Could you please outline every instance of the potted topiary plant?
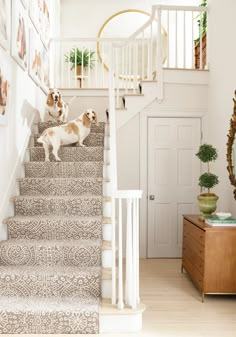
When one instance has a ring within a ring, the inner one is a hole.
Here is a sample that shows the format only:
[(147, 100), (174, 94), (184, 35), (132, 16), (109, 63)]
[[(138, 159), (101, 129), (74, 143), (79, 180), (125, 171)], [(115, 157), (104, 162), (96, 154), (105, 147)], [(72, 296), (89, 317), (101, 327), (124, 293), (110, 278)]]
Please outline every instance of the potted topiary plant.
[(95, 51), (85, 48), (79, 49), (81, 48), (75, 47), (73, 47), (69, 52), (68, 54), (65, 54), (65, 62), (67, 62), (71, 63), (71, 70), (75, 68), (76, 66), (76, 73), (77, 75), (81, 75), (81, 71), (82, 67), (85, 68), (89, 67), (91, 68), (94, 66), (95, 62)]
[(218, 157), (218, 153), (216, 149), (212, 145), (204, 144), (199, 147), (198, 153), (197, 151), (196, 155), (200, 160), (200, 161), (207, 164), (207, 172), (203, 173), (199, 178), (199, 185), (202, 191), (204, 188), (208, 190), (206, 193), (202, 193), (197, 197), (199, 202), (199, 208), (202, 213), (201, 220), (211, 216), (216, 209), (216, 203), (218, 199), (218, 195), (211, 193), (211, 189), (219, 183), (218, 176), (210, 172), (210, 167), (209, 163), (215, 161)]

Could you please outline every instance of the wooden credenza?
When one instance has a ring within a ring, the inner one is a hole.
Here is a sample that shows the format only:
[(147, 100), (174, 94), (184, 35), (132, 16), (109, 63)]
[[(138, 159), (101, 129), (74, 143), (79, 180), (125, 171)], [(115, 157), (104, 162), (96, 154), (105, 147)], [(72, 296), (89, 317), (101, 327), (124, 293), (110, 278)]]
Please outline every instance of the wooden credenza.
[(183, 241), (182, 270), (186, 270), (195, 284), (201, 292), (202, 296), (202, 301), (204, 301), (204, 294), (236, 294), (236, 227), (216, 227), (210, 226), (199, 220), (199, 215), (184, 215), (183, 224)]

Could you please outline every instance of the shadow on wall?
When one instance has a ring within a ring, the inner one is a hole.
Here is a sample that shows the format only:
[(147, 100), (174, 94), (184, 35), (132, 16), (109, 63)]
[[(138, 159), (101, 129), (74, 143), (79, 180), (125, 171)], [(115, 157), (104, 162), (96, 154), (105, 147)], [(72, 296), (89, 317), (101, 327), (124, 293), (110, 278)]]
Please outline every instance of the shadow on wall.
[(27, 125), (28, 128), (31, 129), (33, 125), (33, 122), (37, 122), (40, 121), (41, 117), (40, 116), (40, 112), (36, 109), (26, 100), (24, 100), (21, 110), (22, 122), (23, 125)]

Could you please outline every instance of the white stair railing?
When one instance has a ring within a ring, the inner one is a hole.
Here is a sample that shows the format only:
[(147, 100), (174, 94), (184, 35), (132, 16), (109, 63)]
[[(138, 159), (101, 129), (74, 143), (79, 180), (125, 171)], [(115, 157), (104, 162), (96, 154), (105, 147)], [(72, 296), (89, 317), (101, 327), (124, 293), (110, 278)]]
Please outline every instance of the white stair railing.
[[(109, 89), (109, 115), (110, 137), (110, 149), (111, 153), (110, 158), (110, 175), (112, 195), (112, 304), (117, 304), (119, 309), (124, 309), (124, 287), (123, 258), (126, 257), (126, 267), (125, 292), (126, 304), (136, 310), (137, 305), (140, 301), (139, 296), (139, 200), (142, 195), (142, 191), (138, 190), (125, 190), (123, 191), (117, 190), (117, 178), (116, 133), (116, 125), (114, 85), (114, 80), (113, 71), (114, 65), (112, 61), (110, 65), (111, 69), (109, 78), (110, 82)], [(127, 215), (126, 228), (126, 255), (123, 247), (123, 221), (124, 209), (122, 204), (123, 200), (126, 200), (126, 211)], [(116, 256), (116, 245), (118, 250), (118, 295), (116, 289), (116, 269), (117, 265)], [(116, 233), (116, 206), (118, 200), (118, 246), (117, 247)], [(111, 59), (113, 60), (114, 50), (111, 45), (110, 52)]]
[[(126, 39), (82, 38), (73, 39), (68, 38), (60, 39), (53, 39), (50, 44), (51, 54), (51, 82), (52, 86), (63, 88), (108, 88), (109, 82), (109, 73), (111, 70), (111, 62), (113, 62), (113, 72), (115, 79), (115, 84), (117, 99), (118, 103), (121, 89), (126, 92), (130, 90), (134, 93), (139, 92), (139, 84), (141, 80), (157, 80), (160, 85), (163, 80), (163, 68), (195, 69), (200, 70), (207, 69), (208, 65), (206, 49), (206, 33), (207, 11), (207, 7), (185, 6), (173, 6), (157, 5), (152, 7), (152, 12), (149, 20), (133, 34)], [(77, 48), (83, 54), (88, 51), (94, 52), (93, 56), (88, 61), (88, 66), (82, 69), (82, 73), (78, 75), (75, 67), (71, 70), (71, 63), (66, 61), (70, 56), (73, 48)], [(112, 61), (110, 58), (110, 46), (112, 42), (114, 50)]]

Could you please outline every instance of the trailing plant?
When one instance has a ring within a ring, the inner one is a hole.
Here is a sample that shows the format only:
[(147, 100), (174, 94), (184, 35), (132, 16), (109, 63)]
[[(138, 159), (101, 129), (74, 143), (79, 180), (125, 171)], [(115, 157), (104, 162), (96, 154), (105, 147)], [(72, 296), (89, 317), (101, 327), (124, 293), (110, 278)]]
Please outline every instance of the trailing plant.
[(219, 177), (214, 174), (210, 172), (210, 164), (208, 163), (215, 161), (218, 157), (218, 152), (216, 148), (215, 149), (212, 145), (206, 144), (204, 144), (199, 147), (198, 153), (197, 151), (196, 155), (202, 162), (207, 164), (207, 172), (203, 173), (199, 178), (199, 187), (208, 189), (208, 193), (210, 193), (210, 189), (217, 185), (219, 182)]
[[(198, 16), (199, 17), (200, 15), (200, 19), (197, 20), (198, 25), (199, 29), (199, 37), (193, 41), (195, 41), (195, 43), (196, 43), (200, 41), (200, 36), (204, 36), (202, 35), (206, 34), (207, 30), (207, 13), (205, 10), (202, 15), (201, 12)], [(199, 5), (202, 7), (206, 7), (207, 5), (207, 0), (203, 0), (201, 4)], [(201, 21), (201, 16), (202, 16), (202, 20)]]
[(85, 68), (89, 66), (92, 68), (94, 66), (95, 62), (95, 51), (85, 48), (86, 49), (80, 49), (76, 47), (74, 47), (70, 50), (69, 54), (65, 54), (65, 62), (67, 62), (71, 63), (71, 70), (75, 68), (75, 66), (82, 66)]

